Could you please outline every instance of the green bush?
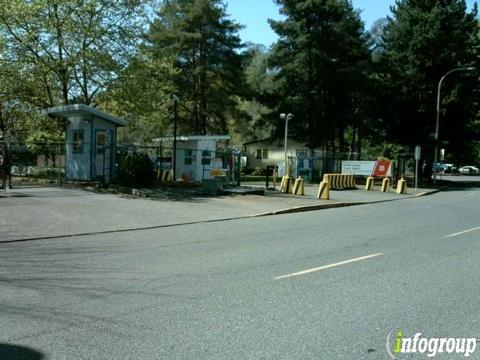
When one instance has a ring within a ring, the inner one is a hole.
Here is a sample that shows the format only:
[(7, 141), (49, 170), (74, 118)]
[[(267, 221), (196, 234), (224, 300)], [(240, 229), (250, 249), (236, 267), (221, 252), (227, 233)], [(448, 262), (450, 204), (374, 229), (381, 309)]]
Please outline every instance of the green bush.
[(265, 170), (258, 167), (256, 167), (254, 171), (250, 174), (253, 176), (265, 176)]
[(58, 179), (59, 173), (60, 171), (61, 173), (61, 169), (48, 169), (44, 170), (40, 170), (37, 174), (36, 173), (33, 177), (41, 179), (51, 179), (55, 180)]
[(135, 153), (131, 155), (119, 155), (117, 173), (117, 182), (122, 185), (136, 187), (149, 187), (153, 185), (154, 181), (154, 167), (152, 162), (146, 154), (137, 154)]

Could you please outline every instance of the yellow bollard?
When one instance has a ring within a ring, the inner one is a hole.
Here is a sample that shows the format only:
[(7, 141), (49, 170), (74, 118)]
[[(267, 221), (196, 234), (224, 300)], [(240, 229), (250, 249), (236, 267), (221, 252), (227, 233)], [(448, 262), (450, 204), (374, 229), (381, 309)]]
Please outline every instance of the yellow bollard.
[(366, 186), (365, 190), (368, 191), (373, 191), (375, 190), (374, 183), (374, 178), (372, 177), (368, 177), (367, 179)]
[(277, 181), (277, 173), (275, 167), (273, 170), (272, 179), (274, 191), (276, 191)]
[(390, 179), (387, 177), (385, 177), (382, 182), (382, 186), (381, 191), (384, 192), (388, 192), (390, 189)]
[(168, 174), (167, 177), (167, 181), (170, 182), (174, 182), (175, 179), (173, 177), (173, 170), (170, 170), (166, 173)]
[(396, 190), (397, 194), (407, 194), (407, 182), (402, 177), (397, 183), (397, 188)]
[(300, 178), (296, 178), (298, 179), (295, 179), (295, 181), (291, 190), (292, 190), (292, 195), (297, 195), (297, 193), (299, 188), (300, 182)]
[(304, 180), (300, 177), (298, 177), (295, 181), (292, 192), (293, 195), (297, 195), (302, 196), (304, 195)]
[(320, 184), (319, 190), (318, 192), (317, 199), (329, 200), (329, 186), (328, 182), (324, 181), (323, 180)]
[(288, 176), (284, 176), (282, 179), (281, 192), (284, 193), (288, 193), (290, 189), (290, 177)]

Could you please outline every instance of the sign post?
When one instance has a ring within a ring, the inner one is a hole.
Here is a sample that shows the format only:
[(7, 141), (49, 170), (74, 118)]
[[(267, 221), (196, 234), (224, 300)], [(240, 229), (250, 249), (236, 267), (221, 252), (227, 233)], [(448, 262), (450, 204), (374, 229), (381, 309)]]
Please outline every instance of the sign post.
[(417, 145), (415, 148), (415, 168), (416, 166), (415, 173), (415, 191), (417, 190), (418, 184), (418, 173), (419, 161), (421, 157), (421, 147)]
[(440, 160), (442, 164), (442, 169), (440, 173), (440, 179), (443, 180), (443, 175), (445, 171), (444, 163), (445, 155), (445, 149), (443, 148), (441, 149), (440, 150)]

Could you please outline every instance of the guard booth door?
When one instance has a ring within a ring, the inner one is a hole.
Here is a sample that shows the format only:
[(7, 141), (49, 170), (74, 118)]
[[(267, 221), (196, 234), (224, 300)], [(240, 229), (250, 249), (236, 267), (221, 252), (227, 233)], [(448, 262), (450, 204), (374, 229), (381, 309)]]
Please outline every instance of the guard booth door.
[(95, 179), (104, 183), (109, 183), (111, 179), (111, 167), (112, 151), (111, 142), (112, 138), (111, 131), (105, 130), (97, 130), (95, 133), (95, 162), (94, 160)]

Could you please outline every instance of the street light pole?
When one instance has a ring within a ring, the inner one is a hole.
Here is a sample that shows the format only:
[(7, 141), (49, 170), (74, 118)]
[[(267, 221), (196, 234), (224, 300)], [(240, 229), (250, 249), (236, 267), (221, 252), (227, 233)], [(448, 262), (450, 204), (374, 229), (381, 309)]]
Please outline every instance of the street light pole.
[(472, 71), (476, 69), (473, 67), (458, 67), (460, 68), (455, 68), (449, 71), (442, 76), (438, 84), (437, 91), (436, 121), (435, 140), (434, 160), (433, 171), (434, 169), (433, 180), (433, 184), (436, 184), (437, 174), (438, 151), (439, 129), (440, 112), (441, 92), (441, 87), (444, 80), (447, 76), (454, 72), (465, 71)]
[(178, 118), (177, 107), (179, 98), (175, 95), (173, 95), (174, 108), (173, 109), (174, 113), (173, 124), (173, 161), (172, 165), (173, 182), (176, 182), (176, 160), (177, 140), (177, 120), (178, 122), (177, 116)]
[(285, 129), (284, 148), (284, 168), (285, 166), (284, 174), (285, 176), (289, 175), (287, 171), (288, 166), (287, 163), (287, 152), (288, 132), (288, 122), (293, 118), (293, 114), (292, 113), (288, 113), (288, 114), (283, 113), (279, 115), (281, 119), (285, 119)]

